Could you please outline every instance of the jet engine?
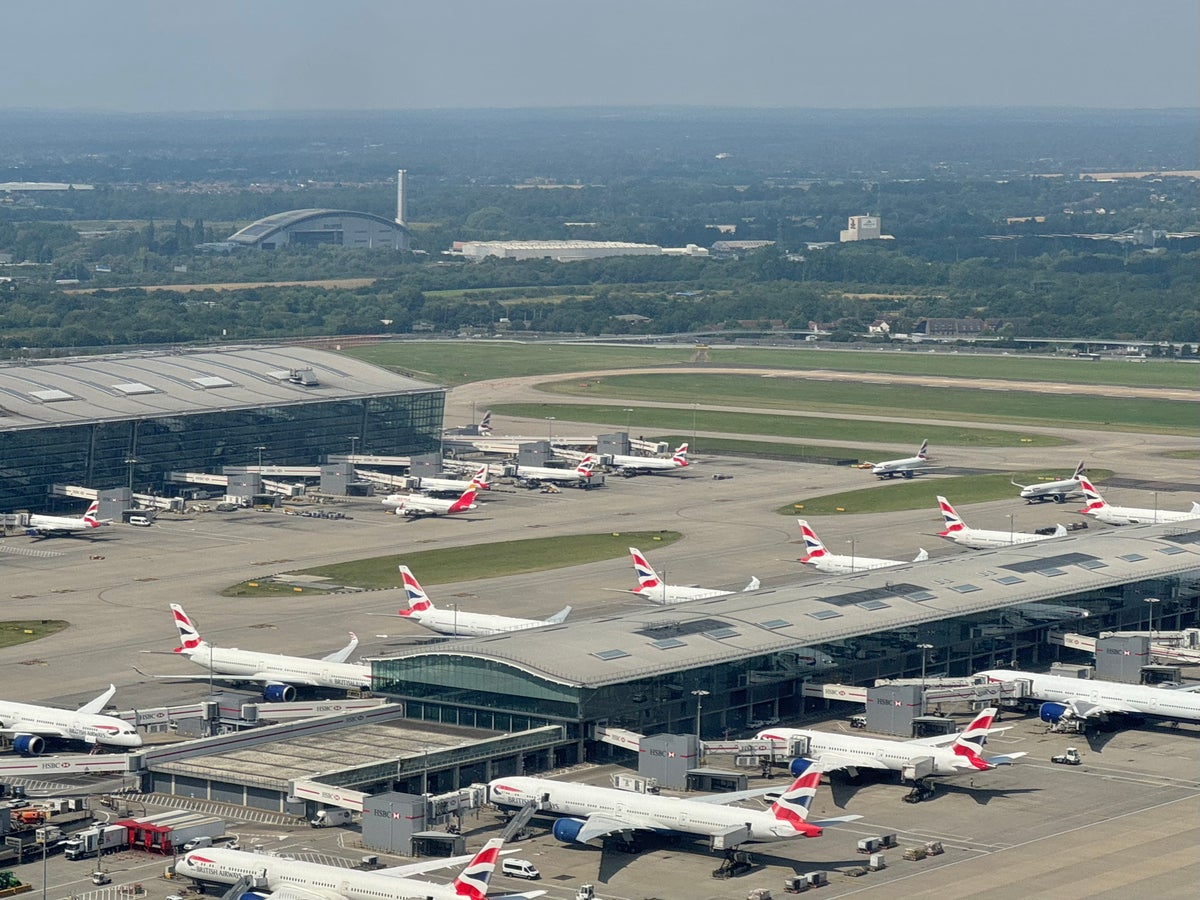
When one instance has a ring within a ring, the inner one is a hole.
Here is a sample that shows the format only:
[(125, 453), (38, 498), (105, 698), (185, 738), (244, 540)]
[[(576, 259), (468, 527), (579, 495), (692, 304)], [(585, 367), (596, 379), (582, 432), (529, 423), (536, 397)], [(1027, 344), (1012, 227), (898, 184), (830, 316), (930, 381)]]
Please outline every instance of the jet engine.
[(586, 820), (578, 818), (560, 818), (555, 821), (552, 830), (553, 837), (563, 843), (572, 843), (577, 842), (578, 835), (586, 823)]
[(1039, 716), (1042, 721), (1054, 724), (1072, 716), (1070, 708), (1064, 704), (1051, 702), (1044, 702), (1039, 709)]
[(24, 734), (20, 734), (14, 737), (12, 745), (14, 750), (21, 755), (26, 756), (37, 756), (42, 754), (45, 749), (45, 742), (43, 738), (36, 735)]
[(263, 698), (269, 702), (291, 702), (295, 700), (296, 696), (296, 689), (291, 685), (275, 682), (265, 684), (262, 692)]
[(813, 764), (811, 760), (803, 758), (797, 758), (792, 760), (789, 766), (789, 770), (792, 777), (798, 777), (804, 773)]

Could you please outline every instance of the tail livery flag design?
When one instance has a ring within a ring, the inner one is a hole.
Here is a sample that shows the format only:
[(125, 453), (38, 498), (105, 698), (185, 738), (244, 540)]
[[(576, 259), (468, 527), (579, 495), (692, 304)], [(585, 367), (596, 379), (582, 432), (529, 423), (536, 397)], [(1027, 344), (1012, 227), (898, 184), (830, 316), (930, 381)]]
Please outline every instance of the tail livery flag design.
[(176, 603), (170, 605), (180, 638), (181, 646), (177, 647), (174, 652), (179, 653), (195, 650), (203, 643), (198, 631), (182, 607)]
[(776, 819), (789, 826), (796, 833), (808, 837), (819, 837), (823, 831), (819, 826), (808, 823), (807, 819), (812, 801), (820, 784), (822, 770), (816, 765), (810, 765), (769, 809)]
[(485, 900), (490, 880), (496, 866), (500, 849), (503, 843), (502, 839), (493, 839), (488, 841), (482, 849), (468, 864), (452, 884), (456, 895), (471, 900)]
[(417, 580), (409, 568), (403, 565), (399, 567), (408, 600), (408, 609), (403, 609), (398, 612), (400, 616), (406, 617), (433, 609), (433, 605)]

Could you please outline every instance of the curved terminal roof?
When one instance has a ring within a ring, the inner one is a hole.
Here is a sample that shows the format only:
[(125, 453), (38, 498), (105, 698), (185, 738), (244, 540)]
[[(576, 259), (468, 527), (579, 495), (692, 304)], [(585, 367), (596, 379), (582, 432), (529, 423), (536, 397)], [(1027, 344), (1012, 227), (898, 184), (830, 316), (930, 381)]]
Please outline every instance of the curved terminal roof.
[(227, 238), (226, 241), (244, 245), (254, 245), (284, 229), (326, 216), (351, 217), (370, 220), (402, 231), (405, 227), (392, 220), (370, 213), (342, 210), (313, 208), (288, 211), (274, 214), (260, 219), (246, 226)]
[[(420, 656), (462, 657), (493, 661), (559, 685), (594, 688), (801, 648), (1029, 602), (1052, 602), (1085, 592), (1117, 588), (1131, 582), (1180, 575), (1200, 576), (1200, 520), (1161, 525), (1141, 526), (1027, 544), (855, 574), (814, 579), (782, 587), (669, 606), (655, 606), (606, 618), (585, 620), (473, 639), (388, 658), (389, 662)], [(1088, 602), (1072, 598), (1073, 606)]]
[(0, 364), (0, 430), (6, 430), (272, 406), (445, 390), (439, 386), (408, 378), (345, 355), (299, 346), (248, 346), (217, 350), (170, 352), (143, 352), (48, 361)]

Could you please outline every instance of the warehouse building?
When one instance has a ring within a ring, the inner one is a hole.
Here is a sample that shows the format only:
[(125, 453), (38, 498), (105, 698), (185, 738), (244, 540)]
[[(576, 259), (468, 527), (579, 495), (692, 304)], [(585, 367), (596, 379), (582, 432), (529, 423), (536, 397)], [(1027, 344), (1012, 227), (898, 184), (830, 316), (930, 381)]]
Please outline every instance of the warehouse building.
[(877, 678), (913, 677), (925, 671), (956, 677), (999, 666), (1043, 667), (1062, 650), (1047, 643), (1048, 631), (1057, 627), (1094, 634), (1142, 623), (1149, 598), (1155, 598), (1161, 628), (1168, 630), (1195, 620), (1200, 579), (1200, 522), (1186, 522), (1064, 538), (717, 598), (463, 641), (372, 663), (376, 689), (405, 700), (409, 717), (469, 727), (492, 728), (501, 720), (514, 729), (561, 723), (593, 758), (608, 751), (593, 740), (598, 725), (646, 734), (702, 732), (706, 739), (743, 732), (751, 721), (799, 716), (806, 708), (806, 683), (870, 684)]
[(707, 256), (708, 251), (695, 245), (689, 245), (684, 248), (664, 248), (658, 245), (611, 241), (556, 240), (534, 241), (478, 241), (456, 242), (452, 253), (473, 261), (478, 261), (488, 257), (523, 260), (546, 258), (561, 262), (595, 259), (617, 256), (676, 255)]
[(316, 466), (330, 454), (352, 452), (405, 456), (439, 451), (445, 392), (441, 387), (411, 379), (343, 355), (308, 348), (263, 346), (211, 351), (146, 352), (51, 361), (0, 364), (0, 510), (45, 508), (52, 485), (153, 492), (163, 489), (166, 474), (174, 469), (218, 474), (224, 466), (251, 466), (265, 459), (276, 465)]
[(342, 210), (318, 209), (301, 209), (279, 213), (262, 218), (226, 238), (228, 244), (267, 250), (290, 246), (299, 247), (326, 245), (351, 248), (407, 250), (410, 246), (408, 229), (402, 224), (373, 214)]

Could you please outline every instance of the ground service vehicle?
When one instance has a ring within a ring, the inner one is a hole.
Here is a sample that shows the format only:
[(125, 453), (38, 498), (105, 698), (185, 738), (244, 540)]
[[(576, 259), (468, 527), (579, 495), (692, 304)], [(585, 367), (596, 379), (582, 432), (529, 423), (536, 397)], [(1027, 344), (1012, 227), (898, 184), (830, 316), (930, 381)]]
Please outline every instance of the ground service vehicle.
[(124, 849), (128, 844), (128, 829), (121, 825), (107, 825), (95, 827), (78, 832), (64, 844), (65, 857), (70, 860), (78, 860)]
[(353, 812), (347, 809), (335, 808), (329, 808), (318, 811), (308, 824), (315, 828), (346, 825), (353, 821)]

